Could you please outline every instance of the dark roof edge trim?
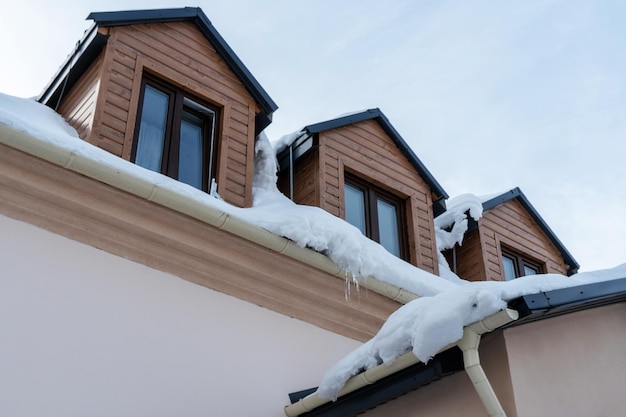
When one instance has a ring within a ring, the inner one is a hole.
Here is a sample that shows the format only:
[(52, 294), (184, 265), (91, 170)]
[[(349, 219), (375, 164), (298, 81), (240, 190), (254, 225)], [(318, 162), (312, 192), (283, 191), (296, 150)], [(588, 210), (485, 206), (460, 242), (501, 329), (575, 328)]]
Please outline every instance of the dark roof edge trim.
[(391, 137), (394, 142), (424, 179), (431, 189), (439, 199), (447, 199), (449, 196), (443, 188), (412, 150), (386, 117), (379, 108), (375, 108), (343, 116), (330, 120), (305, 126), (303, 130), (306, 130), (310, 135), (360, 122), (373, 119), (377, 120), (385, 132)]
[(580, 266), (571, 254), (541, 216), (518, 186), (513, 189), (483, 202), (483, 210), (488, 210), (510, 200), (517, 198), (548, 237), (561, 253), (565, 261), (569, 265), (568, 274), (570, 275), (576, 272)]
[(510, 308), (516, 309), (520, 314), (520, 318), (516, 321), (509, 324), (505, 327), (512, 327), (534, 321), (583, 310), (617, 303), (626, 302), (626, 277), (617, 279), (597, 282), (521, 296), (509, 302)]
[[(90, 28), (86, 30), (82, 39), (78, 41), (73, 51), (67, 57), (54, 76), (48, 83), (37, 98), (37, 101), (53, 108), (57, 105), (49, 102), (50, 99), (60, 93), (61, 88), (77, 63), (85, 54), (89, 50), (93, 47), (94, 43), (99, 43), (98, 47), (105, 43), (107, 37), (97, 34), (97, 24), (92, 24)], [(97, 38), (101, 41), (96, 42)]]

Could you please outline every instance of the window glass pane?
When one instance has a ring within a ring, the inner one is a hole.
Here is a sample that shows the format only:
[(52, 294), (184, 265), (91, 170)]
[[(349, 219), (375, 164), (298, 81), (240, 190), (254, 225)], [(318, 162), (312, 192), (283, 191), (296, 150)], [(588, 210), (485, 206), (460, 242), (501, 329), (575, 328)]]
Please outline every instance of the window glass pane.
[(379, 233), (380, 244), (391, 253), (397, 256), (400, 256), (400, 244), (398, 230), (398, 223), (396, 206), (378, 198), (377, 201)]
[(169, 95), (153, 87), (146, 85), (145, 90), (136, 155), (135, 159), (135, 163), (143, 167), (157, 172), (161, 172), (164, 143), (169, 102)]
[(538, 270), (530, 266), (526, 265), (524, 265), (524, 275), (534, 275), (538, 274)]
[(504, 269), (504, 276), (507, 281), (512, 280), (516, 278), (515, 265), (515, 260), (504, 255), (503, 254), (502, 258)]
[(184, 110), (181, 125), (179, 156), (179, 165), (178, 180), (193, 186), (202, 190), (203, 168), (203, 120), (200, 118)]
[(366, 231), (365, 203), (363, 190), (346, 183), (344, 188), (346, 221), (356, 227), (365, 235)]

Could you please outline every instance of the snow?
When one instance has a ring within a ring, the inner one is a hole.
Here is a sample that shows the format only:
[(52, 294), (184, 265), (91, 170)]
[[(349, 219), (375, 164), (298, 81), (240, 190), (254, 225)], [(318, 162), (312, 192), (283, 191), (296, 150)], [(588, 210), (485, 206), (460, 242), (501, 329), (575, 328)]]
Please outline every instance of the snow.
[(300, 130), (284, 135), (276, 141), (272, 142), (272, 146), (276, 154), (278, 154), (284, 149), (288, 147), (298, 139), (304, 135), (306, 135), (306, 132), (302, 130)]
[(482, 215), (483, 208), (481, 200), (477, 197), (471, 194), (464, 194), (447, 201), (447, 211), (438, 216), (434, 220), (436, 240), (438, 251), (438, 261), (441, 277), (449, 281), (456, 282), (458, 285), (464, 283), (450, 269), (442, 253), (444, 250), (453, 248), (455, 244), (462, 245), (463, 238), (468, 228), (468, 214), (473, 220), (478, 221)]
[[(253, 191), (253, 208), (238, 208), (206, 193), (157, 173), (147, 170), (82, 141), (71, 127), (52, 110), (32, 100), (13, 97), (0, 93), (0, 122), (39, 139), (44, 144), (49, 143), (86, 157), (98, 164), (147, 180), (204, 204), (218, 209), (291, 240), (302, 247), (307, 247), (325, 254), (348, 272), (348, 277), (358, 283), (369, 276), (410, 291), (421, 297), (403, 306), (390, 316), (377, 335), (340, 361), (327, 372), (320, 385), (318, 393), (322, 398), (334, 399), (346, 381), (360, 371), (384, 363), (388, 364), (405, 352), (412, 351), (419, 360), (426, 362), (445, 346), (458, 340), (462, 336), (463, 327), (498, 311), (506, 306), (507, 301), (523, 295), (601, 281), (626, 277), (626, 264), (608, 270), (583, 273), (568, 277), (551, 274), (524, 277), (508, 282), (467, 282), (454, 275), (440, 256), (441, 278), (415, 267), (390, 254), (378, 244), (364, 237), (355, 227), (317, 207), (297, 205), (281, 194), (276, 187), (276, 150), (287, 145), (303, 133), (299, 131), (284, 137), (274, 147), (264, 134), (260, 134), (255, 151), (255, 171)], [(461, 244), (468, 222), (467, 215), (478, 221), (482, 213), (482, 198), (467, 194), (448, 201), (448, 211), (435, 220), (438, 250), (448, 249), (456, 243)]]

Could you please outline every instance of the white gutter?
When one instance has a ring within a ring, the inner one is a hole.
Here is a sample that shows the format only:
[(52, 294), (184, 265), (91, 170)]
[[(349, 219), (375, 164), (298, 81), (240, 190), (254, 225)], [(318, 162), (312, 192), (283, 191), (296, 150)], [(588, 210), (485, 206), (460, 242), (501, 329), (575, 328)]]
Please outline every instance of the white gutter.
[[(189, 216), (301, 262), (314, 267), (338, 278), (345, 279), (349, 273), (341, 268), (326, 256), (312, 250), (300, 247), (292, 241), (277, 235), (189, 197), (161, 186), (131, 172), (118, 170), (97, 159), (80, 154), (51, 141), (43, 140), (0, 123), (0, 142), (8, 146), (62, 167), (81, 174), (132, 194)], [(418, 298), (415, 294), (370, 276), (360, 281), (359, 285), (400, 303), (404, 304), (413, 299)]]
[[(478, 346), (481, 335), (518, 319), (518, 312), (511, 309), (506, 309), (498, 312), (470, 325), (465, 327), (463, 337), (455, 343), (445, 347), (439, 351), (445, 351), (456, 344), (463, 352), (465, 369), (490, 416), (506, 416), (480, 364), (478, 353)], [(348, 380), (338, 395), (340, 397), (355, 391), (368, 385), (373, 384), (381, 379), (420, 362), (411, 351), (402, 355), (389, 365), (382, 364), (356, 375)], [(284, 408), (285, 414), (289, 417), (296, 417), (331, 401), (320, 397), (314, 393)]]

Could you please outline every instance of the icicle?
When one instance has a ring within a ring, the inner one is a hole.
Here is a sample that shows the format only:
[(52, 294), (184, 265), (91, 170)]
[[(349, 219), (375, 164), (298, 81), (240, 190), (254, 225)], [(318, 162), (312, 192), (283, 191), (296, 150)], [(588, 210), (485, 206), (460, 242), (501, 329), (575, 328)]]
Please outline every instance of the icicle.
[(357, 294), (357, 301), (360, 302), (360, 277), (353, 273), (352, 276), (352, 280), (355, 286), (355, 287)]
[(344, 292), (346, 301), (349, 301), (351, 297), (351, 286), (354, 285), (357, 295), (357, 301), (360, 302), (360, 276), (352, 272), (345, 270), (345, 290)]

